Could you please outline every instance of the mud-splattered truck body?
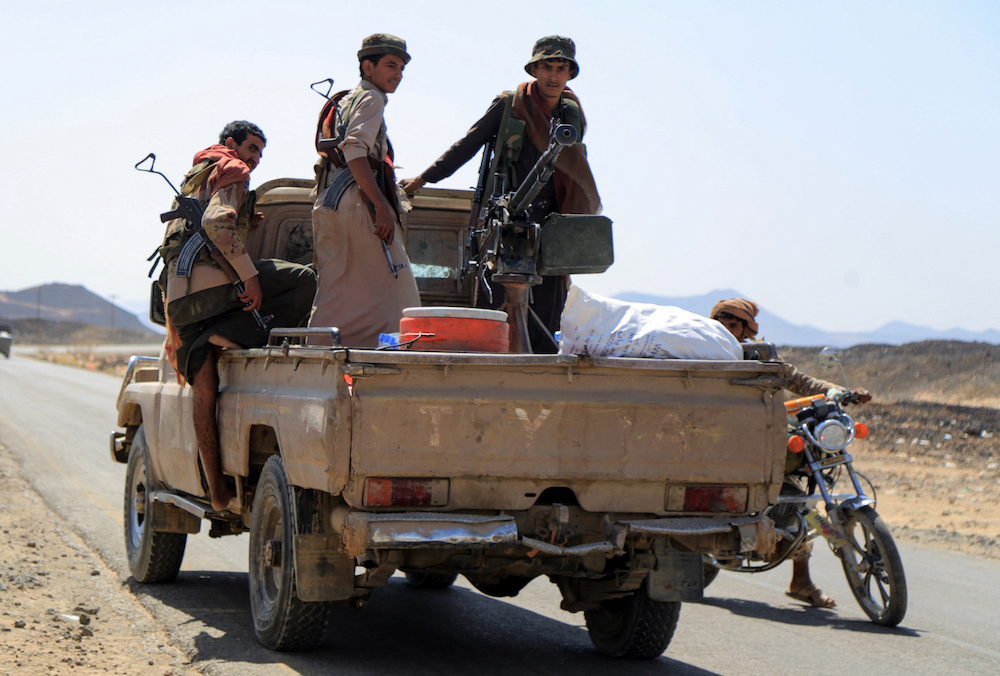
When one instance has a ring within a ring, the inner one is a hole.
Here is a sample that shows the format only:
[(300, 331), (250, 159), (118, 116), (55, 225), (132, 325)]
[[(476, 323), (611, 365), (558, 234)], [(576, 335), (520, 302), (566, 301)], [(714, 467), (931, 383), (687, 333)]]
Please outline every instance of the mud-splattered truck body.
[[(168, 359), (132, 361), (118, 403), (120, 430), (112, 434), (112, 458), (129, 464), (126, 491), (126, 543), (133, 572), (141, 582), (173, 579), (181, 563), (184, 539), (208, 520), (213, 536), (249, 532), (251, 600), (257, 636), (275, 649), (303, 648), (319, 640), (330, 602), (362, 604), (398, 570), (419, 586), (448, 586), (460, 573), (485, 594), (514, 597), (531, 579), (543, 575), (559, 586), (566, 611), (583, 611), (596, 646), (609, 654), (644, 658), (660, 654), (672, 636), (681, 602), (702, 597), (702, 554), (771, 549), (774, 544), (773, 523), (760, 513), (776, 501), (783, 474), (786, 437), (780, 364), (754, 360), (708, 361), (350, 349), (303, 345), (298, 330), (277, 328), (266, 348), (225, 351), (220, 363), (219, 428), (223, 469), (235, 482), (238, 493), (225, 512), (212, 511), (204, 485), (191, 418), (191, 387), (179, 385)], [(301, 220), (305, 186), (285, 186), (284, 218)], [(444, 226), (421, 240), (411, 221), (409, 243), (415, 270), (421, 269), (420, 241), (450, 239)], [(440, 251), (430, 246), (427, 265), (440, 296), (458, 285), (441, 292)], [(448, 200), (430, 190), (437, 209)]]

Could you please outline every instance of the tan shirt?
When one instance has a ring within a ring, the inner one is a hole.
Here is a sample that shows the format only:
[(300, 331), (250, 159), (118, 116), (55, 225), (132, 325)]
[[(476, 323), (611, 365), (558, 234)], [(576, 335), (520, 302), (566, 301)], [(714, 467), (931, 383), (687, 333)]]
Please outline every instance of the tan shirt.
[(376, 86), (367, 80), (362, 80), (345, 98), (337, 112), (337, 128), (344, 128), (344, 139), (339, 146), (347, 162), (368, 156), (379, 162), (388, 154), (388, 144), (386, 128), (384, 122), (384, 110), (388, 100), (387, 95)]

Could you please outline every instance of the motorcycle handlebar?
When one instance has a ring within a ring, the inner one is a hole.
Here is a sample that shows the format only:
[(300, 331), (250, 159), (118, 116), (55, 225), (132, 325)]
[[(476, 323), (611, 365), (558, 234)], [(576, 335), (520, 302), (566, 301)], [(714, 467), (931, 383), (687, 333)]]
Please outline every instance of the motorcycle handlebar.
[(860, 393), (850, 392), (845, 394), (842, 400), (842, 405), (855, 404), (860, 403), (862, 396)]

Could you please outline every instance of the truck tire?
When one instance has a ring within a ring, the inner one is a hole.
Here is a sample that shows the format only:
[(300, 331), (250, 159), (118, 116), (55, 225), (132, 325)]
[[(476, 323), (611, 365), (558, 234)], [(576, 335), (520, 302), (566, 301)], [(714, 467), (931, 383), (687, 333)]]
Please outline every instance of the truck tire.
[(594, 645), (602, 652), (611, 656), (632, 659), (655, 659), (665, 651), (671, 640), (677, 625), (681, 602), (664, 602), (654, 601), (649, 598), (645, 583), (629, 596), (603, 601), (600, 608), (584, 612), (589, 635)]
[(452, 586), (457, 578), (457, 573), (435, 573), (413, 572), (406, 572), (405, 575), (408, 583), (413, 586), (425, 589), (446, 589)]
[(126, 476), (124, 496), (124, 535), (127, 558), (131, 573), (139, 583), (160, 583), (173, 581), (178, 574), (185, 551), (187, 535), (183, 533), (154, 532), (146, 516), (152, 514), (150, 495), (152, 488), (149, 477), (148, 451), (143, 426), (139, 425), (130, 447)]
[[(249, 555), (249, 577), (250, 599), (255, 632), (260, 643), (267, 648), (279, 651), (306, 650), (314, 648), (322, 638), (327, 624), (330, 602), (304, 602), (296, 596), (293, 542), (296, 529), (293, 507), (295, 496), (289, 483), (280, 457), (272, 456), (264, 466), (254, 496), (250, 532)], [(308, 494), (302, 494), (301, 500), (311, 499)]]

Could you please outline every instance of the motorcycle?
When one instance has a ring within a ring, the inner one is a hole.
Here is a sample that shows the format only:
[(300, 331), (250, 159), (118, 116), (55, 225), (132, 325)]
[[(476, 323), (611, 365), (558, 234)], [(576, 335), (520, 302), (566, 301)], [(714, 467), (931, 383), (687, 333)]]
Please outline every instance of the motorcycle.
[[(788, 461), (786, 465), (786, 484), (806, 488), (797, 494), (783, 494), (764, 513), (774, 521), (778, 541), (775, 553), (720, 556), (705, 561), (705, 587), (713, 580), (721, 569), (744, 573), (755, 573), (770, 570), (789, 558), (802, 543), (822, 536), (840, 560), (852, 593), (863, 610), (874, 623), (894, 627), (902, 621), (907, 608), (907, 587), (901, 558), (888, 528), (875, 509), (876, 501), (874, 486), (853, 468), (853, 459), (847, 448), (854, 440), (866, 437), (869, 430), (864, 423), (856, 423), (845, 411), (846, 406), (859, 402), (860, 396), (846, 390), (785, 401), (788, 418)], [(819, 358), (825, 367), (840, 366), (837, 352), (825, 347)], [(848, 493), (832, 493), (834, 487), (845, 473), (849, 482)], [(870, 497), (862, 487), (862, 478), (872, 493)], [(817, 509), (821, 502), (826, 515)]]

